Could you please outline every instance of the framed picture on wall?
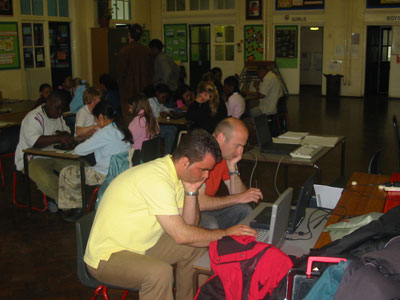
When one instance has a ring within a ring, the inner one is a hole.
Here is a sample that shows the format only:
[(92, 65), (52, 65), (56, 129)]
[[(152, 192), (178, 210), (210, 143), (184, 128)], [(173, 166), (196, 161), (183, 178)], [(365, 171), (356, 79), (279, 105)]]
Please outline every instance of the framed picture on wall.
[(249, 20), (261, 20), (262, 18), (262, 0), (246, 0), (246, 19)]
[(12, 0), (4, 0), (0, 1), (0, 15), (13, 15), (12, 2)]

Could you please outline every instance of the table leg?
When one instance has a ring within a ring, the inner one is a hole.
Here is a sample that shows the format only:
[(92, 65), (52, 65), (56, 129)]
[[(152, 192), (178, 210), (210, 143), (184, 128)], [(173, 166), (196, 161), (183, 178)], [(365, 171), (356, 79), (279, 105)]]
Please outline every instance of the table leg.
[(25, 181), (27, 195), (28, 205), (28, 212), (30, 215), (31, 209), (31, 201), (30, 184), (29, 171), (28, 154), (26, 153), (24, 153), (23, 158), (24, 163)]
[(88, 204), (86, 200), (85, 183), (86, 182), (85, 177), (85, 161), (82, 159), (80, 159), (80, 166), (81, 180), (81, 184), (82, 202), (82, 206), (84, 210), (86, 210)]
[(341, 149), (342, 147), (341, 156), (341, 165), (340, 174), (343, 178), (344, 174), (345, 162), (345, 146), (346, 142), (344, 138), (341, 143)]

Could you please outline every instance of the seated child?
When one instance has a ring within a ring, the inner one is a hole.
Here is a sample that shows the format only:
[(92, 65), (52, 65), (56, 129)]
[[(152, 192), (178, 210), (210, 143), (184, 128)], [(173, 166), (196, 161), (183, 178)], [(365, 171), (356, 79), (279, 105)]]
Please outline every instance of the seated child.
[(132, 98), (128, 99), (129, 107), (129, 112), (133, 114), (134, 118), (130, 123), (128, 127), (131, 133), (133, 138), (133, 142), (132, 147), (136, 150), (141, 150), (143, 142), (147, 140), (151, 139), (157, 136), (160, 130), (157, 119), (154, 116), (147, 97), (144, 94), (140, 93), (139, 94), (135, 94)]
[(239, 82), (236, 76), (228, 76), (224, 81), (224, 91), (223, 98), (225, 102), (227, 109), (227, 115), (240, 119), (241, 115), (245, 112), (246, 105), (244, 99), (240, 93), (239, 86)]
[(76, 115), (75, 130), (75, 136), (82, 140), (85, 140), (93, 135), (97, 131), (98, 127), (96, 124), (92, 111), (93, 109), (100, 101), (101, 94), (99, 90), (93, 87), (89, 87), (85, 92), (83, 96), (83, 100), (86, 105), (80, 109)]
[[(96, 161), (95, 165), (85, 167), (85, 176), (87, 185), (98, 185), (102, 183), (106, 177), (108, 171), (110, 159), (112, 155), (130, 150), (132, 140), (132, 136), (128, 129), (124, 126), (120, 116), (112, 105), (106, 103), (102, 100), (92, 110), (95, 120), (100, 129), (93, 134), (92, 137), (77, 146), (74, 150), (75, 154), (83, 156), (93, 153)], [(58, 207), (64, 210), (72, 210), (70, 215), (67, 215), (64, 219), (68, 221), (74, 221), (83, 214), (82, 206), (80, 170), (79, 166), (68, 166), (61, 170), (59, 177)]]
[[(155, 89), (155, 96), (148, 99), (151, 108), (154, 116), (157, 120), (159, 116), (163, 117), (167, 117), (170, 111), (171, 110), (164, 105), (168, 98), (170, 94), (169, 88), (163, 84), (158, 84)], [(166, 125), (162, 124), (160, 127), (160, 132), (159, 134), (162, 139), (163, 137), (165, 148), (165, 154), (169, 154), (173, 152), (172, 151), (177, 134), (177, 130), (176, 126), (172, 125)]]
[(40, 97), (36, 102), (34, 108), (35, 108), (45, 103), (52, 90), (51, 87), (48, 83), (44, 83), (40, 85), (39, 90)]
[(73, 81), (73, 92), (74, 96), (69, 106), (71, 112), (76, 113), (84, 106), (83, 97), (83, 95), (87, 87), (86, 81), (79, 78), (74, 78)]
[(183, 85), (179, 91), (178, 99), (176, 100), (177, 108), (183, 111), (186, 111), (189, 106), (195, 99), (195, 95), (192, 89), (187, 85)]

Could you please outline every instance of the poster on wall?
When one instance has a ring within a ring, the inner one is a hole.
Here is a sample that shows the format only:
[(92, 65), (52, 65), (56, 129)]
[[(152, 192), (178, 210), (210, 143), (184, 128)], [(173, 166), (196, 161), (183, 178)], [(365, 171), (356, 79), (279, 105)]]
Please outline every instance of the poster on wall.
[(140, 37), (139, 42), (144, 45), (147, 46), (149, 46), (150, 38), (150, 31), (148, 30), (143, 30), (142, 36)]
[(9, 69), (20, 69), (19, 45), (18, 32), (18, 27), (16, 22), (1, 22), (0, 25), (0, 70)]
[(367, 8), (387, 8), (400, 7), (400, 0), (367, 0), (366, 3)]
[(325, 0), (276, 0), (276, 10), (290, 10), (309, 9), (324, 9), (324, 4)]
[(176, 61), (186, 62), (188, 60), (187, 49), (187, 28), (186, 24), (164, 24), (164, 38), (165, 50), (166, 54), (172, 57)]
[(244, 58), (245, 62), (250, 61), (264, 61), (264, 29), (263, 25), (244, 25)]
[(297, 26), (275, 26), (275, 58), (297, 58)]
[(0, 15), (13, 15), (12, 0), (3, 0), (1, 1), (0, 2)]

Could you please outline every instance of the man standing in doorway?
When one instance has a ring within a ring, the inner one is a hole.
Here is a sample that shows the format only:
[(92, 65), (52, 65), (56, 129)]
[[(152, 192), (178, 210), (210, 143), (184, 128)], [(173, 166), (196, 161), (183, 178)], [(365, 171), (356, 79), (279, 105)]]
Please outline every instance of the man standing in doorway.
[(139, 40), (143, 32), (142, 27), (138, 24), (134, 24), (129, 29), (129, 44), (123, 48), (121, 50), (119, 54), (119, 60), (117, 69), (121, 108), (124, 121), (127, 126), (132, 118), (129, 113), (128, 106), (128, 99), (136, 93), (143, 91), (145, 87), (152, 85), (154, 72), (154, 60), (150, 48), (139, 43)]

